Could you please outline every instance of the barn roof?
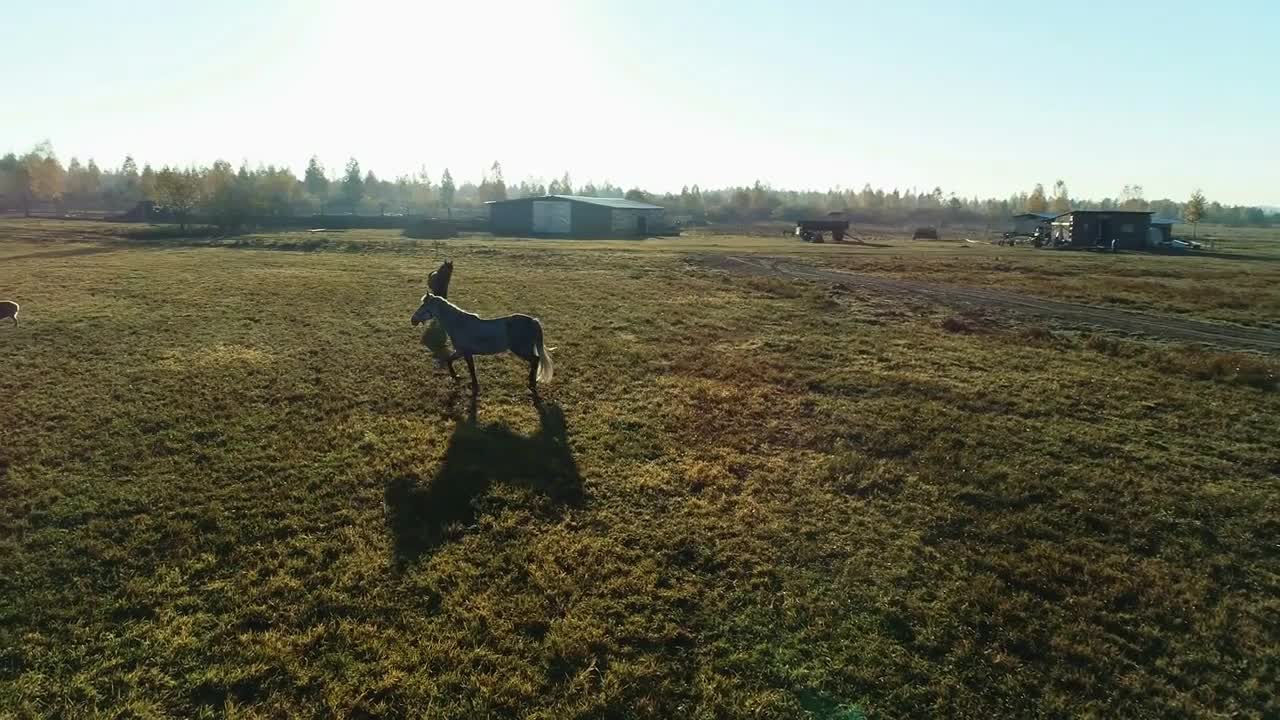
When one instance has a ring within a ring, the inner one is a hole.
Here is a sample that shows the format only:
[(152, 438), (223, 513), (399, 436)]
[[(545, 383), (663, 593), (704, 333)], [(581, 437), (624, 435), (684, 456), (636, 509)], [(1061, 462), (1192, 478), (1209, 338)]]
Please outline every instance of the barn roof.
[(610, 207), (612, 208), (633, 209), (662, 209), (662, 207), (657, 205), (622, 198), (608, 197), (597, 197), (562, 195), (555, 195), (547, 197)]
[(1078, 209), (1072, 210), (1057, 215), (1054, 217), (1062, 217), (1074, 214), (1099, 214), (1144, 215), (1153, 215), (1154, 211), (1118, 210), (1120, 209), (1107, 210), (1087, 209), (1089, 210)]
[(1172, 225), (1176, 224), (1181, 221), (1175, 218), (1152, 218), (1151, 223), (1153, 225)]
[(1043, 213), (1027, 212), (1014, 215), (1013, 218), (1017, 219), (1028, 218), (1034, 218), (1042, 220), (1051, 220), (1059, 215), (1056, 213)]
[(622, 198), (608, 197), (597, 197), (562, 195), (545, 195), (547, 196), (519, 198), (511, 200), (497, 201), (490, 201), (485, 204), (490, 204), (510, 202), (522, 202), (536, 200), (563, 200), (590, 204), (619, 209), (637, 209), (662, 210), (662, 206)]

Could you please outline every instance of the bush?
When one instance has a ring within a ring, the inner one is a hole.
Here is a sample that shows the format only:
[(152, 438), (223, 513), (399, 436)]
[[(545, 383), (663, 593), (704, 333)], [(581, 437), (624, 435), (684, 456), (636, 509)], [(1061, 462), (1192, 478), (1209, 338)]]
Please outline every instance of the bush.
[(1214, 352), (1192, 349), (1178, 351), (1164, 351), (1153, 354), (1154, 365), (1163, 372), (1187, 375), (1193, 378), (1249, 386), (1265, 391), (1273, 391), (1280, 388), (1280, 366), (1266, 358), (1244, 353)]
[(1085, 347), (1090, 350), (1103, 354), (1116, 357), (1123, 355), (1124, 343), (1120, 339), (1102, 334), (1093, 334), (1088, 337), (1085, 342)]
[(1054, 342), (1058, 339), (1051, 329), (1042, 325), (1032, 325), (1024, 328), (1021, 332), (1022, 337), (1031, 342), (1036, 343), (1050, 343)]

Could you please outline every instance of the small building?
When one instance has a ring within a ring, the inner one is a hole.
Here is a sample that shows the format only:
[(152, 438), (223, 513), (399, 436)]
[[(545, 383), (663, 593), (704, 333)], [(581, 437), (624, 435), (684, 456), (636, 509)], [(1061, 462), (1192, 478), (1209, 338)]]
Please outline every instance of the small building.
[(1100, 247), (1110, 249), (1114, 239), (1116, 248), (1133, 250), (1146, 248), (1149, 239), (1152, 212), (1145, 211), (1095, 210), (1073, 210), (1057, 216), (1051, 223), (1051, 242), (1052, 246), (1086, 248)]
[(1053, 213), (1038, 213), (1028, 212), (1013, 216), (1013, 235), (1034, 236), (1038, 228), (1049, 225), (1057, 215)]
[(661, 233), (667, 230), (663, 207), (646, 203), (619, 198), (607, 198), (561, 195), (544, 196), (487, 202), (490, 229), (494, 234), (524, 236), (565, 236), (588, 237), (633, 236)]
[(1152, 218), (1150, 222), (1150, 227), (1148, 243), (1148, 247), (1168, 246), (1172, 241), (1172, 228), (1179, 220), (1171, 218)]

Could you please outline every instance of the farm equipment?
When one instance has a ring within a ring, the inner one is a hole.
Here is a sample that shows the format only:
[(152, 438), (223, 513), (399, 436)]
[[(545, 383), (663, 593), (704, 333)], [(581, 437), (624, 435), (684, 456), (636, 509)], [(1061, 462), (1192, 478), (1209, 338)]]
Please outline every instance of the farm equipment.
[(994, 243), (1003, 246), (1016, 246), (1022, 244), (1030, 244), (1037, 248), (1052, 244), (1048, 228), (1042, 225), (1037, 227), (1032, 234), (1016, 231), (1004, 232)]
[(794, 234), (806, 242), (824, 243), (824, 233), (831, 232), (832, 242), (843, 242), (845, 235), (849, 234), (849, 221), (843, 220), (824, 219), (826, 220), (797, 220)]

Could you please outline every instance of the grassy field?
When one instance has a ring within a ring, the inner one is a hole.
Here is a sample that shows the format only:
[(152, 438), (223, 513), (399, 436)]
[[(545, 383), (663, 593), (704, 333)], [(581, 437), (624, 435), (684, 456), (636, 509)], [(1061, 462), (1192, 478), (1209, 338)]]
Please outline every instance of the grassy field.
[[(1274, 390), (1275, 361), (962, 318), (940, 306), (700, 270), (683, 261), (686, 252), (792, 252), (866, 271), (1019, 286), (1045, 272), (1043, 255), (892, 242), (862, 250), (726, 237), (607, 243), (500, 241), (405, 242), (388, 233), (289, 234), (213, 241), (122, 242), (115, 225), (0, 222), (0, 297), (22, 302), (22, 326), (0, 328), (0, 717), (817, 717), (1276, 717), (1280, 650), (1280, 393)], [(526, 312), (542, 317), (558, 370), (540, 408), (530, 403), (521, 362), (505, 357), (477, 361), (483, 392), (476, 406), (429, 359), (409, 322), (429, 270), (446, 255), (457, 262), (450, 299), (483, 314)], [(1221, 306), (1207, 290), (1167, 299), (1165, 309), (1238, 322), (1275, 320), (1275, 288), (1241, 275), (1275, 273), (1267, 262), (1082, 256), (1067, 258), (1078, 272), (1032, 286), (1049, 294), (1108, 298), (1123, 267), (1173, 285), (1247, 292), (1256, 309)], [(1254, 375), (1210, 371), (1220, 364), (1253, 366)]]
[(1008, 289), (1055, 299), (1261, 327), (1280, 328), (1280, 229), (1240, 229), (1202, 226), (1201, 236), (1217, 237), (1216, 251), (1199, 256), (1047, 251), (1026, 247), (996, 247), (985, 243), (969, 245), (957, 234), (953, 243), (907, 243), (897, 238), (880, 240), (889, 246), (869, 252), (826, 253), (828, 264), (839, 268), (889, 276)]

